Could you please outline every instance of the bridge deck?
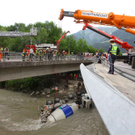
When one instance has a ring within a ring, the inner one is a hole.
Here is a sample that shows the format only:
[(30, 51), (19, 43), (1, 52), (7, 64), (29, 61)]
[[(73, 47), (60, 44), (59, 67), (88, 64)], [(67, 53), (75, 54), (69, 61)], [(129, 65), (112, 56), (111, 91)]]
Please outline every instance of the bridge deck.
[(80, 63), (83, 63), (87, 65), (93, 63), (93, 61), (89, 60), (58, 60), (54, 61), (39, 61), (23, 62), (17, 61), (7, 62), (0, 62), (0, 81), (4, 81), (8, 80), (19, 79), (23, 78), (39, 76), (53, 74), (62, 73), (66, 72), (75, 71), (79, 70), (79, 67)]

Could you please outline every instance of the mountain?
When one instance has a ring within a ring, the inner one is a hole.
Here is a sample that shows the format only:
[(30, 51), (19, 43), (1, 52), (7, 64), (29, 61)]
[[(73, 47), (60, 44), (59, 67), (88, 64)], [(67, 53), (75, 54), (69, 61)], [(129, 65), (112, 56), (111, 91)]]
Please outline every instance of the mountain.
[[(92, 31), (92, 30), (87, 29), (85, 30), (81, 30), (74, 34), (73, 33), (73, 37), (77, 40), (80, 40), (78, 39), (82, 38), (87, 41), (88, 46), (89, 45), (93, 45), (95, 43), (102, 42), (102, 38), (103, 40), (104, 38), (105, 37), (97, 33)], [(105, 32), (106, 33), (110, 34), (111, 33), (117, 30), (115, 27), (96, 27), (99, 29)]]
[[(73, 37), (77, 40), (80, 38), (82, 38), (86, 40), (88, 45), (92, 45), (93, 47), (98, 49), (103, 48), (106, 52), (108, 49), (110, 44), (109, 39), (97, 33), (92, 31), (93, 30), (85, 29), (87, 30), (83, 30), (78, 32), (74, 34), (73, 33)], [(126, 42), (135, 47), (134, 40), (135, 42), (135, 37), (134, 35), (129, 33), (122, 30), (120, 30), (114, 27), (110, 27), (104, 26), (106, 27), (102, 26), (104, 27), (96, 27), (100, 30), (101, 30), (110, 35), (113, 35), (117, 37), (125, 42)], [(120, 46), (119, 47), (121, 51), (122, 52), (126, 52), (126, 50), (125, 49), (121, 49)]]

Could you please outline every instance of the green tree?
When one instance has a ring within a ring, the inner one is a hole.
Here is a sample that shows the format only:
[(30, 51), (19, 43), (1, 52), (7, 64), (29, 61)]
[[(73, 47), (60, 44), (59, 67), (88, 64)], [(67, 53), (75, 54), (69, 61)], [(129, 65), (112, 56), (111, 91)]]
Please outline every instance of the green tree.
[(0, 25), (0, 31), (6, 31), (6, 28)]
[(105, 51), (101, 48), (98, 50), (103, 53)]
[(60, 52), (64, 50), (67, 51), (68, 50), (68, 46), (67, 41), (66, 39), (62, 39), (58, 46)]
[(82, 40), (81, 37), (77, 42), (77, 52), (88, 52), (88, 46), (86, 40)]
[(74, 54), (78, 53), (77, 52), (77, 46), (76, 41), (71, 34), (70, 37), (69, 35), (66, 39), (68, 40), (68, 49), (70, 46), (70, 51), (75, 53)]
[(95, 52), (99, 51), (97, 50), (92, 46), (90, 45), (88, 48), (88, 52), (95, 54)]
[(40, 30), (38, 30), (37, 37), (36, 38), (39, 43), (46, 43), (47, 42), (48, 34), (46, 29), (44, 28), (40, 28)]

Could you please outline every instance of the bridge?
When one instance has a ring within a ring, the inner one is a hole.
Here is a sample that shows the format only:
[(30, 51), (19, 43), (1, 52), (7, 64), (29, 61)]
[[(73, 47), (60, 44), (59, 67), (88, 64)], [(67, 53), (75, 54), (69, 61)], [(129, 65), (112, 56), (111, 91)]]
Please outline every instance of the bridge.
[[(56, 60), (54, 59), (50, 61), (30, 61), (22, 62), (21, 59), (16, 59), (18, 60), (13, 59), (9, 61), (1, 62), (0, 65), (0, 81), (10, 80), (15, 79), (30, 77), (45, 75), (59, 73), (71, 71), (81, 70), (81, 72), (85, 87), (87, 92), (89, 96), (91, 96), (98, 111), (108, 131), (111, 135), (122, 135), (127, 134), (132, 135), (130, 134), (135, 134), (135, 127), (134, 129), (135, 121), (135, 116), (134, 118), (135, 110), (135, 100), (132, 101), (128, 98), (111, 84), (107, 79), (110, 77), (113, 81), (113, 83), (119, 82), (125, 84), (126, 87), (126, 82), (130, 83), (127, 87), (130, 89), (125, 89), (125, 91), (127, 91), (132, 94), (132, 91), (134, 91), (134, 88), (128, 86), (134, 86), (134, 82), (132, 82), (132, 83), (127, 80), (125, 80), (119, 76), (113, 75), (108, 74), (106, 78), (103, 78), (103, 73), (101, 77), (98, 72), (99, 72), (103, 69), (101, 65), (98, 71), (96, 73), (93, 62), (95, 62), (95, 57), (79, 59), (74, 57), (68, 57), (70, 58), (66, 58), (63, 60)], [(120, 87), (119, 85), (116, 87)], [(123, 91), (124, 87), (122, 87)], [(106, 75), (106, 70), (105, 73)]]
[[(77, 59), (73, 56), (68, 58), (67, 57), (64, 59), (55, 60), (55, 58), (49, 61), (50, 60), (42, 61), (24, 61), (26, 62), (21, 61), (21, 58), (11, 59), (9, 61), (7, 60), (4, 62), (0, 62), (0, 81), (3, 81), (17, 79), (25, 78), (39, 76), (52, 74), (61, 73), (72, 71), (76, 71), (81, 69), (79, 67), (81, 63), (85, 63), (83, 64), (88, 65), (94, 62), (94, 57), (92, 57), (88, 60), (89, 59)], [(19, 55), (18, 57), (20, 57)]]
[(37, 28), (34, 28), (34, 27), (30, 29), (30, 32), (26, 32), (14, 31), (0, 31), (0, 37), (16, 37), (29, 36), (37, 36)]

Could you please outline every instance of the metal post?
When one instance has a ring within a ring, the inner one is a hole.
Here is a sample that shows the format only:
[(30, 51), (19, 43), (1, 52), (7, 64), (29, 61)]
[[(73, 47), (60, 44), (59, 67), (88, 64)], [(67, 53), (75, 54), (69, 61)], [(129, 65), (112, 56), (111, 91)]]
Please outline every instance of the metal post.
[(32, 45), (32, 36), (30, 34), (30, 45)]

